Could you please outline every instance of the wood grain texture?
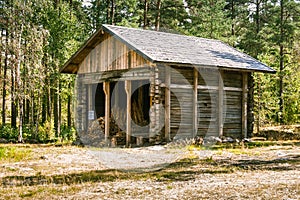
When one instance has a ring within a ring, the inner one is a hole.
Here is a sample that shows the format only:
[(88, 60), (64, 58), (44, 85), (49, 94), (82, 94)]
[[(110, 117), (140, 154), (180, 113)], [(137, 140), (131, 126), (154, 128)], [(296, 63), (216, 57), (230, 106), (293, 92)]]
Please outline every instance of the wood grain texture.
[(93, 49), (90, 52), (79, 65), (78, 74), (82, 74), (100, 72), (118, 70), (136, 68), (140, 68), (145, 67), (150, 65), (150, 61), (145, 60), (145, 59), (134, 51), (130, 49), (123, 43), (106, 33), (103, 36), (103, 41), (100, 43)]

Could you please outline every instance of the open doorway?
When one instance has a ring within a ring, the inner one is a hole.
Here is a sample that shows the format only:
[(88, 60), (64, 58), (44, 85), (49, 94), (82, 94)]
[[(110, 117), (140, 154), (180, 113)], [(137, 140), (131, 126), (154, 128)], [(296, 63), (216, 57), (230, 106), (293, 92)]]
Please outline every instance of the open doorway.
[[(150, 102), (149, 89), (150, 85), (148, 80), (135, 80), (131, 82), (132, 93), (131, 98), (131, 117), (132, 125), (131, 134), (133, 137), (131, 141), (134, 142), (136, 136), (141, 136), (149, 135), (149, 131), (150, 117), (149, 118)], [(118, 145), (122, 145), (125, 143), (126, 133), (127, 100), (126, 96), (127, 96), (125, 89), (125, 81), (119, 81), (115, 82), (111, 81), (110, 84), (110, 123), (109, 138), (118, 138)], [(95, 94), (95, 108), (97, 119), (99, 120), (100, 126), (104, 132), (105, 124), (105, 94), (103, 90), (103, 83), (98, 83)]]

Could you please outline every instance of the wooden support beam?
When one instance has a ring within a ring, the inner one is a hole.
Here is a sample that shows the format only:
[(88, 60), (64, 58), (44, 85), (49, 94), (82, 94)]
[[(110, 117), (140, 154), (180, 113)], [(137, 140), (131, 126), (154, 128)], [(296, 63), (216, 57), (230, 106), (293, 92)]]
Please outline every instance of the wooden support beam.
[(223, 135), (223, 115), (224, 109), (223, 111), (224, 103), (224, 90), (223, 75), (223, 71), (221, 70), (219, 71), (218, 90), (218, 123), (219, 137), (222, 137)]
[(110, 83), (108, 82), (104, 82), (103, 85), (103, 90), (105, 94), (105, 140), (106, 144), (108, 142), (110, 126), (110, 97), (111, 99), (110, 94)]
[(126, 119), (126, 146), (129, 147), (131, 142), (130, 140), (131, 138), (131, 82), (130, 80), (126, 80), (125, 83), (125, 87), (127, 103), (126, 116), (127, 116)]
[(81, 94), (77, 94), (82, 96), (78, 96), (78, 100), (79, 99), (81, 100), (80, 104), (81, 108), (80, 116), (81, 114), (81, 129), (82, 131), (86, 131), (87, 129), (87, 122), (88, 104), (87, 106), (88, 102), (87, 100), (88, 96), (87, 89), (87, 85), (85, 85), (83, 84), (78, 86), (82, 89)]
[(243, 88), (242, 95), (242, 133), (245, 138), (247, 137), (247, 107), (248, 91), (248, 73), (244, 72), (243, 75), (243, 83), (242, 90)]
[(165, 139), (166, 141), (170, 141), (170, 107), (171, 94), (170, 90), (171, 80), (170, 68), (169, 66), (165, 66), (165, 85), (166, 83), (165, 92)]
[(194, 75), (193, 80), (194, 78), (193, 83), (194, 83), (193, 86), (193, 136), (194, 138), (197, 134), (198, 128), (198, 71), (195, 67), (193, 70)]
[(85, 125), (84, 129), (87, 130), (88, 130), (89, 125), (91, 120), (94, 120), (91, 115), (94, 113), (90, 113), (93, 111), (93, 101), (92, 94), (93, 96), (92, 91), (93, 93), (92, 88), (93, 90), (92, 85), (93, 84), (88, 84), (90, 85), (86, 85), (87, 91), (86, 95), (87, 93), (86, 101), (87, 103), (85, 117)]

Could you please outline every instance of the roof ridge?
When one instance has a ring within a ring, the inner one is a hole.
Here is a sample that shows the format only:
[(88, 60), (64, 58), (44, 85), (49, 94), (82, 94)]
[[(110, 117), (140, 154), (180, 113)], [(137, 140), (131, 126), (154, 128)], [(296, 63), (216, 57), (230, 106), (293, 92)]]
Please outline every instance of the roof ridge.
[(213, 41), (218, 41), (222, 42), (222, 41), (218, 39), (208, 38), (201, 37), (190, 35), (185, 35), (181, 33), (177, 32), (179, 33), (174, 33), (164, 32), (159, 30), (157, 31), (158, 30), (147, 29), (143, 29), (139, 27), (138, 28), (128, 27), (114, 25), (106, 24), (102, 24), (102, 26), (106, 27), (108, 29), (109, 29), (108, 27), (115, 27), (123, 29), (129, 29), (137, 31), (149, 32), (154, 33), (152, 32), (157, 33), (159, 33), (169, 35), (174, 35), (182, 37), (190, 38), (194, 38)]

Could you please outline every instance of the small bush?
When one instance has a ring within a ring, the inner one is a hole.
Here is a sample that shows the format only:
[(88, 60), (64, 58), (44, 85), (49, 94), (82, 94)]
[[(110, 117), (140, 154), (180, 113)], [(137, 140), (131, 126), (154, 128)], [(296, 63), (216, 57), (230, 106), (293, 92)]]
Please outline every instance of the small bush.
[(11, 125), (7, 125), (9, 124), (5, 125), (4, 125), (0, 127), (0, 138), (2, 138), (12, 141), (17, 141), (18, 137), (18, 130), (15, 128), (11, 127)]
[(42, 125), (40, 125), (38, 130), (37, 137), (36, 139), (41, 142), (50, 141), (48, 140), (52, 140), (56, 137), (55, 136), (54, 126), (52, 122), (48, 122), (48, 121), (46, 122)]
[(67, 141), (74, 141), (76, 138), (76, 132), (75, 128), (71, 127), (69, 127), (64, 125), (62, 126), (61, 127), (61, 133), (60, 133), (62, 140)]
[(30, 158), (31, 156), (31, 151), (32, 150), (28, 149), (13, 147), (0, 147), (0, 160), (4, 160), (19, 161)]

